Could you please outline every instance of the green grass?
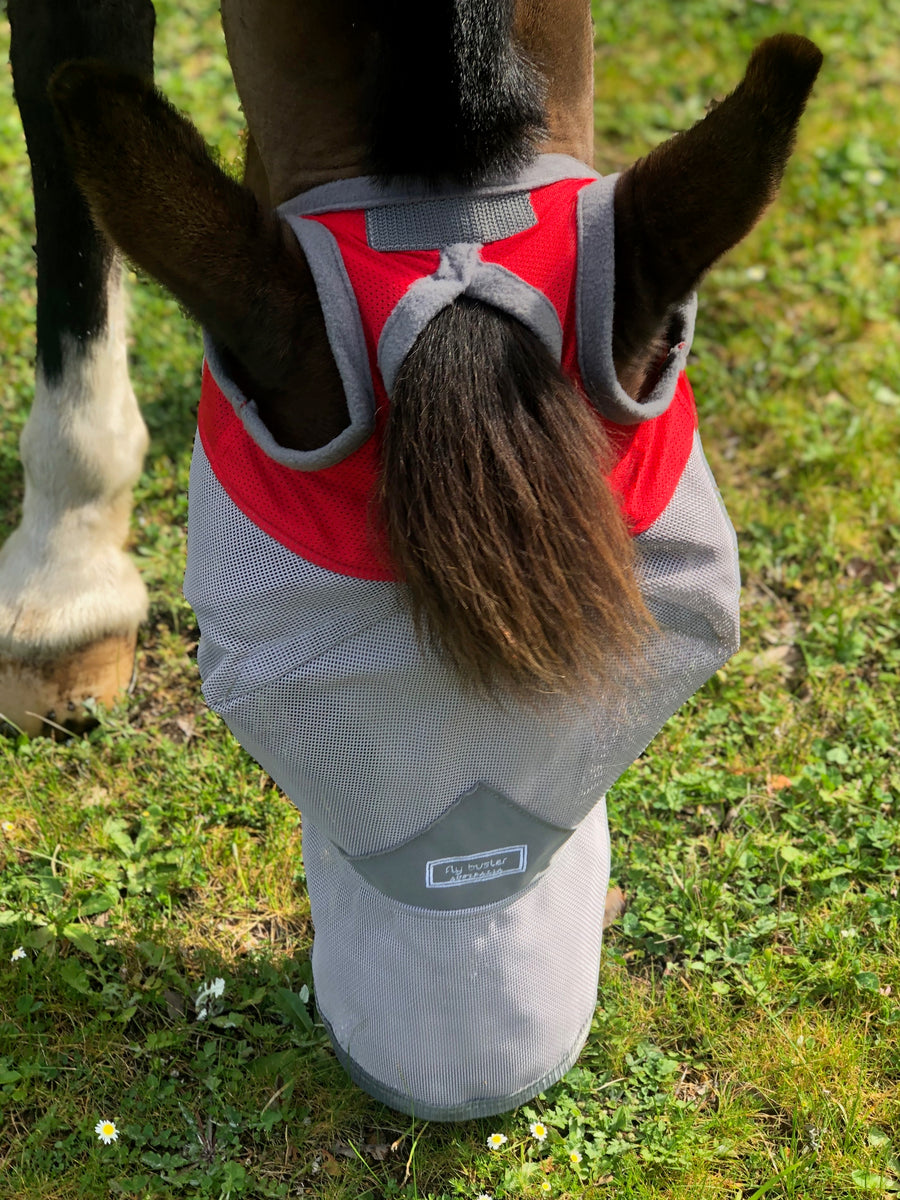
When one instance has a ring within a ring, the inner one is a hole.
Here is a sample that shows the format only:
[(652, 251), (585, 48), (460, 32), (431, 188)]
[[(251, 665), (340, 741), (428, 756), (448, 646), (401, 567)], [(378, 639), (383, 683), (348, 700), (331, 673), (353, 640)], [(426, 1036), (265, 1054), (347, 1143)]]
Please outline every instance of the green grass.
[[(311, 935), (296, 813), (202, 704), (195, 665), (196, 622), (181, 597), (189, 453), (199, 381), (199, 337), (170, 301), (144, 280), (133, 289), (133, 377), (153, 438), (137, 497), (134, 545), (153, 599), (133, 695), (83, 740), (2, 742), (0, 750), (0, 1197), (52, 1200), (80, 1197), (535, 1197), (540, 1195), (729, 1200), (867, 1198), (900, 1195), (900, 764), (898, 760), (900, 489), (895, 463), (900, 437), (900, 213), (896, 114), (900, 107), (900, 4), (895, 0), (685, 0), (632, 5), (596, 0), (598, 166), (615, 170), (702, 114), (708, 99), (736, 84), (753, 44), (782, 28), (816, 37), (828, 56), (780, 200), (752, 236), (705, 281), (692, 373), (708, 453), (739, 535), (744, 575), (744, 648), (673, 721), (610, 795), (616, 877), (631, 895), (631, 908), (607, 940), (595, 1026), (579, 1063), (563, 1082), (519, 1112), (487, 1122), (427, 1127), (386, 1110), (348, 1084), (314, 1018), (308, 956)], [(34, 298), (29, 176), (10, 87), (0, 97), (0, 537), (16, 524), (22, 489), (15, 442), (30, 403)], [(212, 0), (158, 1), (158, 78), (230, 163), (240, 159), (239, 122)], [(102, 1146), (93, 1131), (101, 1117), (117, 1122), (119, 1141)], [(201, 985), (223, 979), (202, 1020)], [(528, 1130), (538, 1118), (549, 1128), (542, 1144)], [(492, 1131), (509, 1139), (494, 1152), (485, 1143)]]

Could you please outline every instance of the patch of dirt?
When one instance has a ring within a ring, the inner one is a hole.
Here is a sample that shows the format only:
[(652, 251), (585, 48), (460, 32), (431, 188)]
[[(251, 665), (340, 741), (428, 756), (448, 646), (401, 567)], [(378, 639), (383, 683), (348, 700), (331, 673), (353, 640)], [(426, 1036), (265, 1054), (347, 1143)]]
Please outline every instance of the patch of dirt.
[(188, 636), (177, 638), (164, 625), (158, 624), (153, 628), (143, 631), (136, 656), (134, 681), (129, 708), (129, 721), (136, 728), (159, 733), (180, 744), (186, 744), (196, 735), (198, 723), (208, 711), (200, 689), (200, 679), (196, 661), (197, 644), (195, 630)]

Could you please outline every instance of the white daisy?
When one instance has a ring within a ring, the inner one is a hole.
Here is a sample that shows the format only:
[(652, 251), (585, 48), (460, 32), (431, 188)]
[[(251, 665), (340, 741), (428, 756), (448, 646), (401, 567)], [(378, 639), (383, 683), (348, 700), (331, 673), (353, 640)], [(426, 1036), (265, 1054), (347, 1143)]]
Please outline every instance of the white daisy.
[(106, 1120), (100, 1120), (95, 1127), (95, 1131), (100, 1141), (107, 1145), (117, 1140), (119, 1135), (114, 1122)]
[(26, 958), (27, 954), (24, 948), (21, 946), (14, 950), (10, 958), (10, 962), (14, 962)]
[(502, 1145), (506, 1143), (508, 1139), (503, 1133), (492, 1133), (487, 1139), (487, 1144), (490, 1149), (495, 1150), (499, 1149)]
[(582, 1161), (582, 1157), (581, 1153), (575, 1150), (569, 1152), (569, 1160), (572, 1165), (578, 1165)]
[(546, 1139), (548, 1132), (547, 1127), (541, 1122), (532, 1122), (529, 1128), (532, 1135), (537, 1141), (542, 1142)]

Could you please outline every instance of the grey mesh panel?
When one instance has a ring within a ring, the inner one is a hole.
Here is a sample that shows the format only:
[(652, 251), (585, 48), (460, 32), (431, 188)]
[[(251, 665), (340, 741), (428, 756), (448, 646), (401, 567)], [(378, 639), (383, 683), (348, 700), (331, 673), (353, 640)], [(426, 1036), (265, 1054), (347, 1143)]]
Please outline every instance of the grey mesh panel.
[(371, 248), (381, 251), (421, 250), (436, 249), (456, 243), (489, 243), (507, 238), (530, 228), (538, 222), (528, 191), (496, 196), (470, 196), (444, 197), (401, 204), (391, 204), (372, 208), (366, 211), (367, 240)]
[(576, 295), (576, 320), (579, 366), (587, 394), (602, 416), (619, 424), (630, 425), (658, 416), (667, 409), (673, 397), (678, 377), (685, 366), (693, 335), (698, 300), (695, 294), (672, 312), (668, 332), (670, 349), (652, 391), (639, 402), (632, 399), (620, 385), (613, 365), (612, 346), (615, 270), (614, 229), (614, 193), (617, 175), (602, 178), (583, 188), (578, 195), (579, 248)]
[[(435, 187), (428, 183), (409, 180), (396, 184), (386, 184), (371, 177), (355, 177), (329, 182), (310, 189), (281, 204), (277, 210), (285, 217), (326, 213), (336, 211), (387, 206), (409, 200), (418, 201), (471, 196), (471, 189), (454, 184)], [(493, 196), (532, 190), (562, 180), (572, 178), (598, 178), (597, 172), (579, 160), (567, 155), (551, 154), (538, 156), (534, 162), (514, 177), (479, 186), (479, 196)]]
[[(641, 674), (621, 670), (624, 686), (600, 705), (552, 701), (540, 709), (494, 704), (465, 690), (437, 656), (417, 644), (398, 584), (353, 580), (307, 563), (255, 528), (222, 491), (198, 442), (192, 464), (186, 593), (202, 628), (198, 658), (207, 701), (304, 813), (304, 853), (316, 935), (313, 958), (317, 1000), (341, 1055), (364, 1086), (387, 1102), (427, 1119), (457, 1119), (507, 1110), (564, 1073), (580, 1050), (594, 1004), (608, 861), (602, 796), (671, 715), (737, 648), (739, 583), (734, 536), (697, 440), (679, 486), (660, 520), (637, 539), (642, 589), (661, 627), (648, 646)], [(401, 903), (374, 888), (347, 859), (389, 852), (428, 830), (466, 792), (483, 783), (543, 822), (575, 831), (538, 878), (508, 899), (482, 908), (444, 911)]]
[(483, 782), (547, 823), (572, 829), (654, 736), (665, 719), (736, 650), (739, 587), (734, 536), (697, 440), (673, 500), (652, 528), (636, 539), (643, 591), (662, 628), (647, 647), (645, 670), (601, 707), (555, 700), (533, 708), (497, 703), (466, 691), (432, 649), (419, 646), (398, 583), (356, 580), (313, 565), (283, 547), (254, 526), (229, 499), (213, 475), (198, 442), (192, 466), (188, 569), (184, 590), (202, 628), (199, 661), (206, 696), (288, 794), (348, 856), (374, 854), (396, 847), (423, 832), (468, 790)]
[(558, 853), (552, 868), (511, 901), (459, 912), (435, 912), (406, 905), (383, 896), (360, 877), (313, 824), (303, 820), (304, 859), (314, 927), (313, 966), (317, 1004), (331, 1031), (340, 1057), (357, 1082), (381, 1101), (424, 1120), (462, 1120), (506, 1111), (554, 1083), (572, 1066), (584, 1044), (596, 1004), (604, 903), (609, 877), (609, 841), (604, 803), (600, 801)]
[[(207, 636), (201, 638), (197, 657), (207, 702), (216, 710), (226, 703), (235, 687), (252, 688), (312, 660), (400, 609), (395, 583), (357, 580), (321, 569), (281, 546), (244, 516), (225, 493), (211, 469), (198, 436), (195, 442), (190, 481), (188, 553), (184, 592)], [(309, 621), (311, 597), (318, 610), (314, 619)]]
[(547, 297), (501, 265), (482, 261), (478, 245), (458, 244), (443, 248), (437, 271), (413, 283), (391, 312), (382, 330), (377, 351), (379, 368), (388, 394), (392, 392), (398, 371), (416, 339), (429, 322), (444, 308), (463, 295), (484, 301), (516, 317), (539, 337), (558, 363), (561, 356), (563, 335), (557, 312)]
[[(692, 454), (672, 502), (656, 523), (635, 540), (639, 555), (639, 575), (643, 596), (658, 623), (667, 630), (682, 661), (695, 661), (699, 669), (706, 670), (710, 659), (699, 648), (728, 647), (727, 660), (739, 647), (739, 609), (740, 583), (737, 540), (719, 492), (701, 449), (699, 434), (695, 433)], [(697, 514), (694, 522), (688, 520), (686, 514)]]

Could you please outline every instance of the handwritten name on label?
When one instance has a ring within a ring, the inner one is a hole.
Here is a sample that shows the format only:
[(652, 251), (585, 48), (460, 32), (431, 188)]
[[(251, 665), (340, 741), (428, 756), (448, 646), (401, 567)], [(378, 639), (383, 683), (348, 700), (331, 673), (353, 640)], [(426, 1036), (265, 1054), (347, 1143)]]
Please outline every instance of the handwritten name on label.
[(519, 846), (500, 848), (469, 855), (428, 861), (426, 865), (426, 888), (452, 887), (488, 881), (501, 876), (524, 873), (527, 866), (527, 844)]

